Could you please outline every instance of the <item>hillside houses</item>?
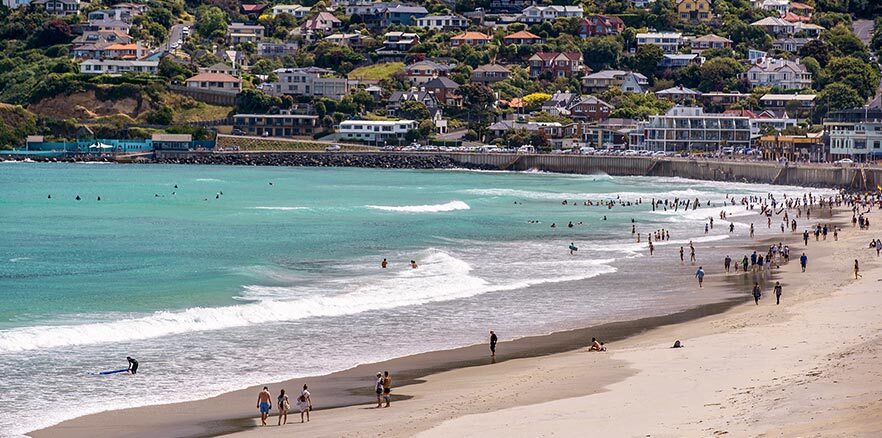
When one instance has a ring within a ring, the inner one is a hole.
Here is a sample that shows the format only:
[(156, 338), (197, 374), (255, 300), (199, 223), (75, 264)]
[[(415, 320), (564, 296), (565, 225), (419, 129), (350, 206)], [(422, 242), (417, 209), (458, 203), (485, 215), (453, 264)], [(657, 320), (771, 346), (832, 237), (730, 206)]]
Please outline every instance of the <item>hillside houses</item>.
[(675, 54), (679, 52), (680, 46), (683, 41), (681, 33), (673, 32), (650, 32), (648, 33), (639, 33), (636, 35), (638, 47), (644, 45), (654, 45), (660, 47), (665, 54)]
[(538, 52), (528, 59), (531, 78), (537, 78), (541, 76), (545, 76), (554, 78), (559, 77), (570, 77), (580, 75), (587, 66), (584, 66), (582, 53), (577, 52)]
[(450, 44), (455, 47), (463, 45), (478, 46), (484, 46), (492, 41), (492, 37), (481, 32), (467, 31), (451, 37)]
[(507, 79), (511, 76), (511, 70), (504, 66), (497, 64), (484, 64), (471, 71), (470, 80), (472, 82), (490, 84)]
[(621, 33), (625, 27), (624, 23), (620, 17), (600, 15), (587, 15), (581, 22), (579, 28), (579, 36), (584, 39), (589, 37), (615, 35)]
[(761, 86), (768, 86), (780, 88), (786, 90), (799, 90), (811, 87), (811, 81), (812, 75), (805, 66), (798, 61), (794, 61), (772, 58), (765, 58), (748, 69), (742, 76), (754, 87)]
[(440, 77), (446, 77), (453, 67), (449, 65), (429, 60), (424, 60), (408, 65), (405, 69), (405, 79), (412, 84), (422, 85), (431, 80)]
[(541, 37), (530, 32), (526, 31), (520, 31), (504, 36), (503, 39), (504, 44), (528, 45), (539, 44), (543, 41)]
[(611, 88), (618, 88), (622, 91), (628, 93), (643, 93), (645, 89), (649, 86), (648, 78), (642, 74), (628, 71), (616, 70), (606, 70), (589, 74), (582, 78), (582, 84), (585, 89), (591, 92), (601, 92)]
[(692, 49), (692, 53), (696, 53), (699, 54), (705, 50), (712, 49), (728, 49), (732, 47), (732, 40), (712, 34), (703, 35), (703, 36), (691, 39), (690, 42)]
[(583, 16), (584, 10), (581, 5), (575, 6), (562, 6), (558, 5), (546, 6), (541, 6), (533, 5), (523, 9), (521, 14), (518, 18), (518, 21), (529, 24), (536, 23), (541, 23), (547, 21), (552, 21), (558, 18), (569, 17), (575, 17), (579, 18)]
[(263, 40), (265, 33), (265, 28), (261, 25), (253, 25), (242, 23), (233, 23), (228, 26), (226, 35), (228, 43), (233, 44), (250, 43), (255, 44)]
[(457, 15), (429, 15), (417, 18), (415, 26), (423, 29), (434, 30), (445, 30), (464, 29), (468, 27), (470, 22), (464, 17)]

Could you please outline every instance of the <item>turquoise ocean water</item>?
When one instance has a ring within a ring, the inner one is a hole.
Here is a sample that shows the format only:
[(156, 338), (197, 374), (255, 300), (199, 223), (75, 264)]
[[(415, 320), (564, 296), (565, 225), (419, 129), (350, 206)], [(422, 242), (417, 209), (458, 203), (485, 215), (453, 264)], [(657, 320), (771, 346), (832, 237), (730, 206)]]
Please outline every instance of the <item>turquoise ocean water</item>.
[[(0, 435), (15, 435), (79, 415), (114, 408), (206, 396), (259, 383), (338, 370), (365, 362), (483, 341), (487, 328), (495, 328), (504, 339), (617, 319), (661, 314), (719, 298), (678, 291), (680, 280), (655, 273), (674, 259), (675, 248), (693, 238), (711, 252), (730, 237), (722, 225), (704, 235), (705, 218), (716, 215), (727, 194), (802, 193), (801, 189), (667, 179), (487, 172), (197, 166), (0, 163), (0, 395)], [(666, 227), (674, 239), (657, 247), (667, 258), (652, 257), (630, 235), (631, 219), (642, 232)], [(649, 198), (711, 199), (717, 205), (688, 212), (650, 212)], [(130, 379), (91, 376), (90, 372), (124, 367), (127, 354), (140, 359), (142, 376)], [(582, 205), (584, 200), (621, 199), (636, 205), (612, 208)], [(740, 207), (728, 207), (734, 217), (749, 214)], [(571, 241), (581, 248), (574, 257), (566, 250)], [(379, 269), (381, 259), (389, 259), (389, 269)], [(110, 399), (102, 402), (93, 397), (100, 392)], [(412, 258), (420, 269), (408, 268)]]

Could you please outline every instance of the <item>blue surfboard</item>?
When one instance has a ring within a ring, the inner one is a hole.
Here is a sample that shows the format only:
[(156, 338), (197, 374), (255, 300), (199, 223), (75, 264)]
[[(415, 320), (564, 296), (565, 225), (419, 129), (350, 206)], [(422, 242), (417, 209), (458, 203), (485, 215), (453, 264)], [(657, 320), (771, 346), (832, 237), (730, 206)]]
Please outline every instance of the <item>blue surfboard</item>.
[(128, 370), (128, 368), (124, 369), (114, 370), (104, 371), (98, 373), (96, 374), (102, 375), (106, 375), (120, 373), (127, 372)]

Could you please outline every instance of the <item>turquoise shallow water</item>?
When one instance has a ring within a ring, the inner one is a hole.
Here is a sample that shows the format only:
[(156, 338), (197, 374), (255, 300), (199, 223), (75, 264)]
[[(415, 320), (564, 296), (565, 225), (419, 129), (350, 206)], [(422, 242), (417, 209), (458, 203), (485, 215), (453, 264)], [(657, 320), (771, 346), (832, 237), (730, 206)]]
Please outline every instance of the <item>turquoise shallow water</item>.
[[(664, 227), (675, 237), (670, 250), (692, 238), (711, 246), (730, 237), (721, 227), (704, 236), (703, 221), (719, 212), (719, 206), (688, 212), (653, 212), (637, 201), (676, 196), (722, 202), (727, 194), (797, 193), (799, 189), (661, 179), (488, 172), (341, 169), (0, 163), (0, 394), (0, 435), (20, 433), (70, 417), (109, 408), (92, 396), (104, 391), (115, 407), (158, 402), (213, 393), (277, 379), (323, 373), (368, 361), (482, 341), (488, 325), (509, 337), (539, 333), (583, 323), (664, 313), (715, 298), (676, 293), (676, 281), (658, 282), (642, 245), (635, 244), (629, 232), (632, 218), (643, 232)], [(142, 360), (143, 377), (136, 379), (99, 380), (86, 373), (119, 367), (128, 353)], [(618, 198), (635, 203), (629, 207), (586, 207), (583, 201)], [(292, 360), (305, 359), (293, 367), (278, 367), (279, 351)], [(36, 400), (28, 394), (37, 387), (54, 388)], [(39, 408), (48, 402), (59, 408), (47, 417)], [(571, 241), (581, 248), (577, 256), (570, 256), (566, 249)], [(383, 257), (392, 263), (385, 271), (378, 267)], [(410, 259), (418, 260), (420, 269), (408, 269)], [(62, 400), (84, 400), (75, 406)]]

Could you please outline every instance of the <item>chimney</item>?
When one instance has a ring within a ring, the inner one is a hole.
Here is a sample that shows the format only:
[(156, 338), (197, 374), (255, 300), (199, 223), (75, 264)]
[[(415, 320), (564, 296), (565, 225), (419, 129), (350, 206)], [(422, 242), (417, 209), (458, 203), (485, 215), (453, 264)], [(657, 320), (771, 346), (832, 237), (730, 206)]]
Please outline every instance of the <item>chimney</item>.
[(141, 41), (137, 41), (136, 44), (136, 59), (140, 60), (141, 59), (143, 58), (143, 49)]

